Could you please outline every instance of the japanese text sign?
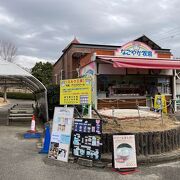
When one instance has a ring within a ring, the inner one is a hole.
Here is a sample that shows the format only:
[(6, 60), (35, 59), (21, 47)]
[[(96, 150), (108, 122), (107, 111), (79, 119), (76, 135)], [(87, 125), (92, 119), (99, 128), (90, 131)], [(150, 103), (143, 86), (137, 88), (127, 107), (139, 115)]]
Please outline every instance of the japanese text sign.
[(153, 50), (148, 46), (145, 44), (141, 42), (135, 41), (131, 41), (133, 42), (130, 42), (124, 45), (120, 48), (115, 51), (115, 55), (118, 56), (124, 57), (141, 58), (157, 58), (157, 55), (154, 50)]
[(133, 135), (113, 135), (113, 139), (114, 153), (114, 167), (117, 168), (133, 168), (137, 167), (136, 153), (135, 142), (135, 136)]
[(85, 158), (95, 160), (100, 160), (101, 156), (101, 143), (102, 125), (102, 121), (98, 119), (84, 119), (79, 118), (81, 119), (75, 119), (74, 123), (73, 140), (72, 154), (77, 157)]
[(91, 78), (77, 78), (79, 79), (75, 79), (61, 80), (60, 83), (60, 104), (63, 105), (72, 105), (87, 104), (91, 104), (92, 88), (92, 82)]
[(52, 159), (68, 162), (68, 160), (70, 145), (71, 138), (72, 126), (73, 118), (74, 108), (70, 107), (65, 108), (63, 107), (55, 107), (54, 113), (52, 130), (51, 137), (50, 147), (48, 157)]

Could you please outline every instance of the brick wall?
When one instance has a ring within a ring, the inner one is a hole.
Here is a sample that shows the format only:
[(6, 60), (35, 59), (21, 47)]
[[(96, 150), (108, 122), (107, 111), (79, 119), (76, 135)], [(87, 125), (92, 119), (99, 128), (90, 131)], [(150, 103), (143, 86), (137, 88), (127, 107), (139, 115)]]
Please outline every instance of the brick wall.
[(91, 61), (91, 56), (94, 54), (92, 53), (96, 53), (98, 55), (111, 55), (109, 56), (114, 55), (114, 51), (110, 50), (106, 50), (92, 49), (90, 54), (88, 54), (80, 60), (80, 64), (81, 66), (85, 66), (87, 64)]
[[(78, 74), (76, 70), (80, 65), (82, 66), (87, 64), (90, 60), (93, 53), (96, 52), (99, 56), (100, 54), (109, 55), (113, 55), (114, 53), (114, 51), (110, 50), (112, 51), (107, 50), (92, 48), (78, 48), (74, 46), (71, 46), (70, 49), (68, 49), (58, 62), (57, 61), (53, 68), (53, 83), (56, 83), (57, 81), (58, 85), (60, 80), (61, 74), (61, 69), (63, 69), (64, 76), (62, 77), (65, 79), (75, 78), (79, 75)], [(74, 57), (72, 56), (76, 53), (87, 54), (82, 58)]]
[(171, 58), (171, 54), (167, 53), (166, 54), (162, 53), (158, 53), (158, 58)]

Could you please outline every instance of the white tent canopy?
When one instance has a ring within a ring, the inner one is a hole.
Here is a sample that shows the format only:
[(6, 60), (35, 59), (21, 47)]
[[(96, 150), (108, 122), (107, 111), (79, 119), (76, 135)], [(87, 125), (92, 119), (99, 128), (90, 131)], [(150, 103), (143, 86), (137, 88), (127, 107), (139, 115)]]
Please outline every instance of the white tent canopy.
[(14, 63), (10, 63), (6, 61), (0, 60), (0, 86), (3, 87), (26, 87), (35, 95), (37, 102), (37, 103), (40, 108), (42, 112), (43, 117), (46, 121), (48, 119), (48, 115), (47, 96), (47, 91), (45, 86), (36, 78), (26, 71), (15, 64)]

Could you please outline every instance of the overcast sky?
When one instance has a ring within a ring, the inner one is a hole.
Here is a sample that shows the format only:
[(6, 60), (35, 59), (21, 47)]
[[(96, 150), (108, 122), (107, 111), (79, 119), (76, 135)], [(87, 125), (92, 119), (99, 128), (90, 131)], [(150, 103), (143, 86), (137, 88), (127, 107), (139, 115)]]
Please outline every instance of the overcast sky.
[(31, 68), (37, 61), (48, 61), (54, 63), (60, 56), (64, 47), (76, 36), (81, 43), (91, 43), (117, 45), (121, 45), (137, 38), (144, 34), (154, 41), (163, 48), (170, 48), (175, 57), (180, 57), (180, 0), (0, 0), (0, 40), (10, 41), (16, 45), (18, 49), (18, 54), (16, 62), (25, 67)]

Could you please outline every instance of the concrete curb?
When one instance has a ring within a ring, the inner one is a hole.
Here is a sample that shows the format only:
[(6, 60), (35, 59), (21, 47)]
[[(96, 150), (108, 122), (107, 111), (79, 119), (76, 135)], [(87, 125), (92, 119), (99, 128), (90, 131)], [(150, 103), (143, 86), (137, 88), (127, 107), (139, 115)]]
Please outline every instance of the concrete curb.
[[(178, 149), (174, 151), (161, 154), (152, 155), (144, 156), (137, 156), (137, 161), (138, 165), (147, 165), (153, 163), (160, 163), (165, 162), (172, 161), (180, 159), (180, 149)], [(112, 154), (110, 153), (106, 153), (108, 154), (102, 154), (102, 156), (101, 161), (94, 161), (80, 158), (78, 159), (74, 157), (70, 154), (69, 159), (69, 163), (72, 164), (72, 162), (75, 166), (76, 167), (79, 165), (86, 167), (103, 168), (112, 168)], [(45, 156), (44, 159), (45, 164), (59, 166), (69, 166), (68, 163), (63, 162), (51, 159), (48, 158), (46, 154), (46, 158)]]

